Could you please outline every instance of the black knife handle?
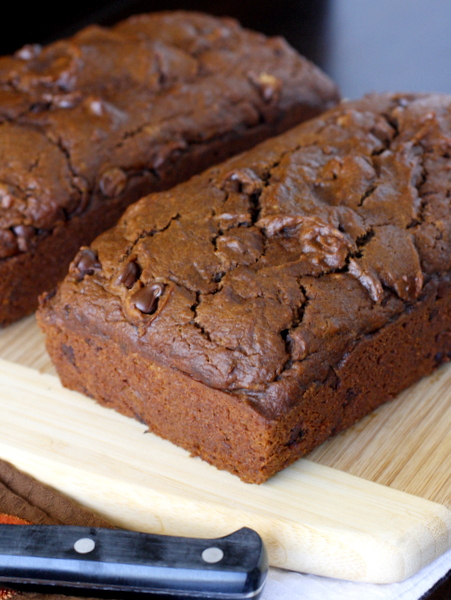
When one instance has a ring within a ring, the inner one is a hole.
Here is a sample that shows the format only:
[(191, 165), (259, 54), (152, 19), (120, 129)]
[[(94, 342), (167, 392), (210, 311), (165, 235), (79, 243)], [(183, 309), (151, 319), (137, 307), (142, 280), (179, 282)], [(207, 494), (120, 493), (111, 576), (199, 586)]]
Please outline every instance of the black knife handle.
[(264, 545), (259, 535), (251, 529), (243, 528), (225, 537), (214, 539), (205, 539), (165, 536), (115, 529), (51, 525), (0, 525), (0, 584), (53, 586), (92, 590), (172, 595), (182, 598), (203, 598), (227, 600), (256, 599), (260, 597), (266, 576), (268, 564)]

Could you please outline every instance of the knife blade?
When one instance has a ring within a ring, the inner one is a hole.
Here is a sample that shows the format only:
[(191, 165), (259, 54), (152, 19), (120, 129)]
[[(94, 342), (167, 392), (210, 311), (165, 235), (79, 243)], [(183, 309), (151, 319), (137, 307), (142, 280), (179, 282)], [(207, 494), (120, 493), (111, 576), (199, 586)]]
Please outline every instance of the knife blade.
[(54, 525), (0, 525), (0, 581), (1, 585), (50, 586), (93, 591), (98, 590), (119, 593), (135, 593), (187, 599), (235, 600), (258, 599), (262, 592), (268, 568), (267, 555), (262, 539), (254, 530), (245, 527), (227, 536), (214, 539), (191, 538), (151, 534), (118, 529)]

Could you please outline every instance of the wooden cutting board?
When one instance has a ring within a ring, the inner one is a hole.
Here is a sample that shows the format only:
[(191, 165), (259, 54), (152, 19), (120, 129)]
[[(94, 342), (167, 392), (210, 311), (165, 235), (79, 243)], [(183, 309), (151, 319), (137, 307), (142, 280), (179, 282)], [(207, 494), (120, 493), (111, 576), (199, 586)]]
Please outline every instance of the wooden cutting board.
[(273, 566), (345, 579), (385, 584), (409, 577), (451, 547), (451, 367), (444, 366), (432, 376), (424, 380), (347, 431), (260, 486), (244, 484), (235, 477), (188, 456), (185, 451), (146, 432), (146, 427), (71, 391), (62, 388), (50, 362), (33, 316), (0, 332), (0, 457), (65, 493), (119, 525), (155, 533), (209, 537), (225, 535), (244, 525), (255, 528), (263, 537)]

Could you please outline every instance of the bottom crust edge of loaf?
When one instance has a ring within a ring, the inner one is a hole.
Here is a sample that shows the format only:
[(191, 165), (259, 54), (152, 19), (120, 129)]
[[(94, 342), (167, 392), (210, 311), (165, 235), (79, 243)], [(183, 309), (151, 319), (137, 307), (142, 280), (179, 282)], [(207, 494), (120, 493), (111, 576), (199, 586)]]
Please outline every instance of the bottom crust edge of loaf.
[(266, 417), (249, 403), (229, 393), (209, 388), (177, 370), (149, 362), (137, 354), (124, 353), (113, 340), (71, 330), (48, 309), (38, 318), (46, 336), (47, 348), (64, 385), (94, 398), (100, 403), (146, 424), (152, 432), (182, 447), (220, 469), (229, 471), (249, 483), (261, 483), (337, 433), (347, 428), (451, 358), (451, 285), (447, 282), (430, 281), (419, 301), (400, 316), (375, 333), (360, 339), (339, 365), (331, 366), (327, 380), (313, 384), (294, 402), (290, 411), (275, 418)]

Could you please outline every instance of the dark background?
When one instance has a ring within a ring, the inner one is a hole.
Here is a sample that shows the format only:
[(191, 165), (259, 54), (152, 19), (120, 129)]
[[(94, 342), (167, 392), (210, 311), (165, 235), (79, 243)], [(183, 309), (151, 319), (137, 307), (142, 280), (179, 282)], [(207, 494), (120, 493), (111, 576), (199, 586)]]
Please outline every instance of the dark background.
[[(59, 3), (55, 8), (47, 3), (14, 4), (10, 1), (8, 7), (2, 6), (2, 31), (0, 37), (0, 54), (12, 53), (26, 43), (46, 43), (71, 34), (89, 23), (111, 24), (133, 13), (180, 8), (236, 17), (244, 25), (271, 35), (282, 35), (297, 49), (325, 70), (339, 85), (344, 97), (356, 98), (369, 91), (415, 91), (451, 93), (451, 0), (226, 0), (215, 2), (200, 0), (177, 1), (135, 0), (80, 0)], [(449, 577), (426, 596), (428, 600), (451, 600), (451, 580)]]
[(178, 8), (206, 11), (218, 15), (229, 15), (238, 18), (244, 25), (271, 35), (283, 35), (292, 45), (319, 65), (338, 82), (345, 97), (356, 98), (369, 91), (433, 91), (451, 93), (451, 0), (221, 0), (215, 3), (202, 0), (80, 0), (59, 3), (51, 8), (48, 3), (12, 4), (11, 0), (8, 7), (2, 6), (2, 31), (0, 37), (0, 54), (6, 54), (14, 51), (24, 44), (34, 42), (44, 43), (70, 34), (90, 22), (110, 24), (133, 13)]

